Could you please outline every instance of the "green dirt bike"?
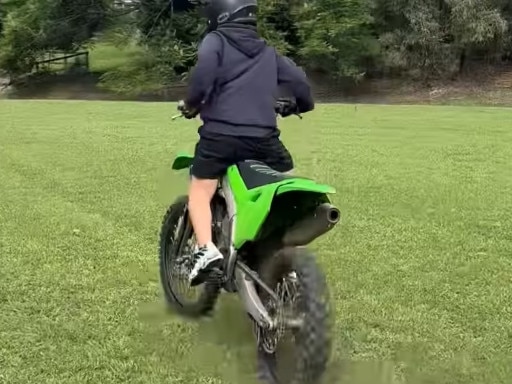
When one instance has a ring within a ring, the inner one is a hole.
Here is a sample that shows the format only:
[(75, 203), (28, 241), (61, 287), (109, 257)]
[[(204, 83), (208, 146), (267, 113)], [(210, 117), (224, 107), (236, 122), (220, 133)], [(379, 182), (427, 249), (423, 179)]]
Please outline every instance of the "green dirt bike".
[[(193, 288), (189, 286), (188, 277), (191, 269), (194, 238), (187, 207), (188, 196), (179, 196), (164, 215), (160, 237), (160, 276), (166, 301), (172, 310), (190, 318), (210, 316), (222, 288), (228, 292), (238, 294), (253, 324), (262, 365), (262, 379), (275, 383), (315, 384), (320, 382), (330, 354), (329, 310), (325, 278), (314, 257), (304, 246), (333, 228), (340, 220), (340, 211), (330, 203), (328, 195), (336, 192), (334, 188), (307, 178), (277, 172), (261, 162), (247, 160), (229, 167), (226, 174), (219, 181), (218, 188), (211, 203), (213, 241), (224, 256), (223, 270), (214, 269), (204, 284)], [(292, 367), (280, 367), (280, 355), (277, 347), (285, 335), (291, 334), (294, 358)], [(176, 157), (172, 166), (174, 170), (190, 169), (194, 156), (181, 154)], [(276, 113), (283, 116), (285, 110), (293, 110), (293, 101), (280, 99), (276, 105)], [(293, 372), (285, 378), (279, 377), (279, 372), (285, 370)], [(180, 291), (180, 287), (193, 292), (192, 297)]]

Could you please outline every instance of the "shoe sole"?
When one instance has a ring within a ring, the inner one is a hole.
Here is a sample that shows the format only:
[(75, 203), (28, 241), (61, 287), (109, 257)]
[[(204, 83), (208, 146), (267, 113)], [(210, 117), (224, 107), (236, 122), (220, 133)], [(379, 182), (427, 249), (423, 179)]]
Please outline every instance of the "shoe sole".
[(211, 272), (215, 269), (222, 269), (222, 260), (224, 259), (218, 259), (213, 261), (207, 266), (207, 267), (199, 271), (198, 275), (195, 276), (190, 282), (190, 286), (193, 287), (201, 284), (205, 282), (208, 278)]

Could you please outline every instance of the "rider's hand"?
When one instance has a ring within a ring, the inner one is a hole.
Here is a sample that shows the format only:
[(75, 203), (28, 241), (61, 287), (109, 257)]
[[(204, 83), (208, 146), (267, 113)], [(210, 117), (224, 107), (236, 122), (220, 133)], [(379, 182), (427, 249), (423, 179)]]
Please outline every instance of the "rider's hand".
[(190, 119), (194, 118), (198, 115), (199, 111), (195, 109), (191, 108), (189, 108), (186, 104), (184, 100), (180, 100), (178, 103), (177, 109), (179, 110), (186, 119)]
[(292, 101), (285, 99), (283, 99), (278, 101), (278, 106), (279, 104), (278, 111), (279, 115), (284, 118), (293, 115), (298, 114), (298, 108), (296, 104)]

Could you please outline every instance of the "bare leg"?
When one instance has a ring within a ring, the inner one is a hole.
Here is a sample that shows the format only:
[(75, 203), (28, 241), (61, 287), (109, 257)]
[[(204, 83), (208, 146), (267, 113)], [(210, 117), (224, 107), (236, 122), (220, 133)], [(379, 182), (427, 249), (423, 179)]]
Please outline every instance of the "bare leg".
[(196, 285), (202, 283), (212, 266), (219, 264), (223, 258), (223, 256), (212, 241), (212, 234), (211, 230), (212, 222), (212, 216), (210, 206), (211, 200), (216, 190), (218, 179), (198, 179), (192, 176), (189, 188), (189, 202), (188, 207), (190, 217), (196, 238), (198, 247), (194, 252), (193, 259), (194, 264), (189, 276), (191, 285)]
[(193, 175), (189, 187), (189, 214), (197, 241), (199, 247), (204, 246), (212, 242), (212, 235), (211, 231), (212, 219), (210, 204), (217, 187), (218, 179), (197, 179)]

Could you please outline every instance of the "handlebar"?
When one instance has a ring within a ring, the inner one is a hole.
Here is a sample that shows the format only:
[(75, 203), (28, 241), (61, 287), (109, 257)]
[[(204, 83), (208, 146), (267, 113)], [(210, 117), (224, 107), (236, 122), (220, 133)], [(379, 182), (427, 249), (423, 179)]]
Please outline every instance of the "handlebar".
[[(279, 98), (276, 102), (274, 108), (276, 114), (285, 117), (292, 115), (294, 115), (302, 119), (302, 116), (297, 111), (297, 106), (296, 102), (292, 99), (288, 98)], [(182, 108), (184, 107), (179, 104), (178, 109), (180, 113), (171, 117), (171, 120), (174, 120), (178, 118), (183, 117), (183, 112)]]

